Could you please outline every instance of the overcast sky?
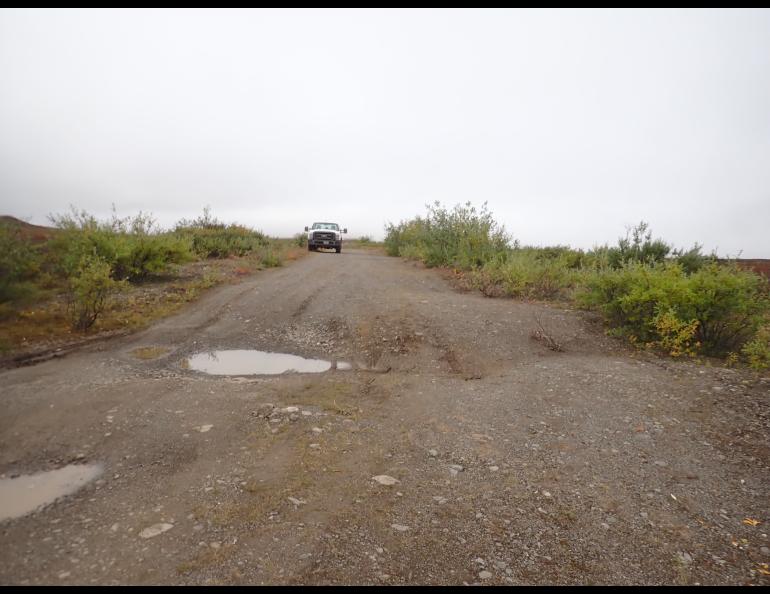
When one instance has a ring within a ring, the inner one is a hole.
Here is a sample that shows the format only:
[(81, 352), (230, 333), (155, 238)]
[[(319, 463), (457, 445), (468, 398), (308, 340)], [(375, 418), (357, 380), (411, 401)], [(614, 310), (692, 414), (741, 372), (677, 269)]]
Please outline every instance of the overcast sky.
[(0, 15), (0, 211), (38, 224), (73, 205), (107, 217), (113, 202), (121, 215), (150, 210), (164, 226), (200, 214), (207, 204), (218, 218), (250, 224), (270, 234), (288, 236), (316, 220), (338, 221), (353, 235), (383, 236), (383, 224), (424, 213), (424, 203), (487, 202), (497, 219), (523, 244), (568, 244), (585, 248), (614, 240), (629, 226), (646, 219), (656, 234), (683, 248), (698, 242), (723, 254), (770, 258), (770, 10), (320, 10), (1, 10)]

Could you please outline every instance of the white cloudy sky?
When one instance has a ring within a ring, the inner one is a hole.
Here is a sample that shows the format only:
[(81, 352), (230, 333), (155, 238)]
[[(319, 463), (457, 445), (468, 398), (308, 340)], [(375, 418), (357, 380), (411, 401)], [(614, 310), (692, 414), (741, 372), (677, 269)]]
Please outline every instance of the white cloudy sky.
[(382, 236), (384, 223), (421, 214), (427, 201), (487, 203), (514, 236), (529, 244), (567, 243), (586, 248), (618, 238), (627, 226), (646, 219), (657, 234), (682, 247), (698, 242), (723, 254), (770, 258), (770, 16), (769, 10), (462, 10), (316, 11), (6, 10), (0, 10), (0, 212), (38, 223), (73, 204), (106, 217), (113, 202), (120, 215), (149, 210), (165, 225), (199, 214), (207, 204), (219, 218), (251, 224), (273, 235), (291, 235), (314, 220), (336, 220), (354, 235)]

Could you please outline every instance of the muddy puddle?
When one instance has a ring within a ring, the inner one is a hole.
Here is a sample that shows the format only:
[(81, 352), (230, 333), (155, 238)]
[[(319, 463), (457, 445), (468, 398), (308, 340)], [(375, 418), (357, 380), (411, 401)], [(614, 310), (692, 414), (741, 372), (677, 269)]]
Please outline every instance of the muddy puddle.
[(100, 475), (102, 471), (102, 465), (70, 465), (56, 470), (11, 478), (0, 479), (0, 521), (22, 516), (51, 503), (62, 497), (74, 493), (86, 484)]
[(331, 369), (348, 370), (352, 369), (352, 365), (347, 362), (304, 358), (296, 355), (252, 350), (226, 350), (210, 352), (199, 353), (186, 360), (183, 366), (189, 369), (215, 375), (272, 375), (295, 372), (300, 373), (321, 373)]

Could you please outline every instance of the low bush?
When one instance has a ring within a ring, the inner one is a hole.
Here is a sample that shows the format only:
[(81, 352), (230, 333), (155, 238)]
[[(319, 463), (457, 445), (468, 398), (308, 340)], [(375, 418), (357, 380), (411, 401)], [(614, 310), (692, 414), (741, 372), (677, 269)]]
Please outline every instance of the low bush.
[(512, 249), (505, 257), (500, 257), (475, 270), (470, 273), (471, 282), (486, 294), (539, 299), (568, 299), (572, 291), (578, 284), (582, 276), (580, 269), (573, 266), (573, 253), (567, 252), (554, 256), (553, 254), (544, 256), (532, 248)]
[(31, 297), (37, 292), (33, 281), (40, 268), (40, 256), (31, 243), (23, 237), (19, 227), (11, 223), (0, 221), (0, 304), (18, 301)]
[(110, 295), (121, 288), (121, 281), (115, 281), (111, 275), (111, 267), (109, 263), (97, 256), (84, 256), (74, 274), (70, 277), (68, 285), (68, 310), (73, 329), (84, 332), (90, 328), (107, 306)]
[(671, 262), (657, 265), (628, 262), (618, 269), (598, 271), (587, 276), (584, 290), (577, 299), (584, 306), (601, 310), (612, 326), (635, 341), (658, 346), (676, 352), (681, 350), (712, 355), (723, 355), (740, 348), (756, 334), (769, 308), (766, 281), (754, 273), (741, 270), (736, 267), (710, 264), (689, 275), (679, 263)]
[(715, 260), (715, 256), (707, 256), (701, 253), (702, 246), (697, 244), (688, 250), (677, 249), (660, 238), (654, 239), (648, 223), (642, 221), (637, 226), (627, 229), (625, 237), (620, 237), (615, 246), (603, 246), (595, 248), (587, 256), (585, 263), (599, 269), (608, 268), (617, 269), (628, 263), (647, 264), (652, 265), (674, 260), (681, 265), (685, 272), (690, 273), (697, 271), (709, 261)]
[(54, 265), (63, 277), (72, 277), (81, 269), (83, 260), (94, 257), (106, 262), (110, 267), (112, 277), (117, 280), (141, 281), (150, 276), (166, 272), (171, 265), (192, 260), (189, 242), (183, 238), (164, 232), (157, 228), (153, 219), (148, 215), (140, 213), (134, 217), (120, 219), (113, 215), (112, 221), (102, 222), (86, 212), (73, 210), (69, 214), (50, 216), (51, 220), (62, 232), (52, 240), (52, 253), (56, 255)]
[(268, 238), (260, 232), (241, 225), (231, 224), (226, 224), (211, 216), (210, 211), (207, 206), (202, 216), (190, 221), (184, 219), (178, 222), (174, 230), (175, 235), (179, 238), (189, 242), (193, 252), (200, 258), (224, 258), (232, 256), (242, 256), (265, 247), (270, 243)]
[(463, 205), (457, 205), (450, 211), (437, 202), (427, 206), (428, 213), (425, 218), (417, 217), (410, 221), (402, 222), (398, 225), (388, 224), (386, 228), (385, 248), (388, 254), (420, 259), (429, 267), (440, 266), (449, 266), (465, 270), (477, 268), (498, 257), (507, 250), (509, 239), (504, 229), (496, 223), (485, 204), (478, 210), (469, 202)]
[(283, 260), (281, 255), (278, 250), (274, 249), (270, 244), (265, 246), (261, 247), (257, 253), (260, 265), (266, 268), (279, 267), (283, 265)]
[(759, 330), (755, 337), (745, 343), (741, 349), (741, 352), (748, 366), (758, 371), (770, 368), (770, 322)]

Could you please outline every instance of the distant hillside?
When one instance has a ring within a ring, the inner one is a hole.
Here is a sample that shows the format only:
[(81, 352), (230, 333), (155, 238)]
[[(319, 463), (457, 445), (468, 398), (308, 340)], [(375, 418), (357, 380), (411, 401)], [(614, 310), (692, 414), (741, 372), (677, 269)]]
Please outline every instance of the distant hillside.
[(0, 224), (18, 228), (20, 231), (22, 238), (35, 242), (41, 242), (46, 241), (60, 231), (56, 228), (36, 225), (31, 224), (9, 215), (0, 215)]
[(770, 259), (739, 259), (735, 261), (740, 267), (751, 270), (770, 279)]

